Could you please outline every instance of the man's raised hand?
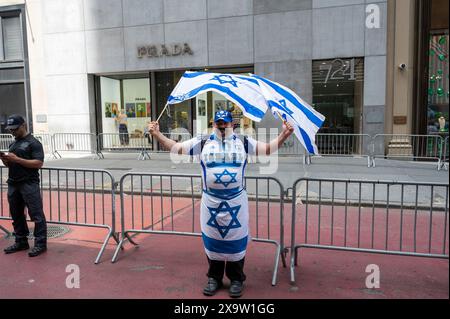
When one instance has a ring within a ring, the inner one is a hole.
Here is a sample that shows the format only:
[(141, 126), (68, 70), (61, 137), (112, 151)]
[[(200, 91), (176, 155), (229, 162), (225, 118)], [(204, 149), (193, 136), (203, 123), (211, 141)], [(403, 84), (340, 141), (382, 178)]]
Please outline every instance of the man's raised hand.
[(159, 123), (155, 121), (153, 121), (148, 124), (148, 129), (151, 135), (155, 135), (155, 134), (159, 133)]
[(293, 127), (289, 122), (285, 121), (283, 122), (282, 133), (288, 137), (289, 136), (294, 132), (294, 128)]

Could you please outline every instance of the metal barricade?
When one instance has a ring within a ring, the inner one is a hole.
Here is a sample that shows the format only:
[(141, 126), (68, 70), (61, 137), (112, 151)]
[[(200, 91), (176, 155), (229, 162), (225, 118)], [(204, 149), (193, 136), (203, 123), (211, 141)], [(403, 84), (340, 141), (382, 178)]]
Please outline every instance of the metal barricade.
[(56, 158), (62, 158), (60, 152), (88, 152), (93, 154), (97, 154), (100, 159), (100, 155), (98, 155), (97, 140), (97, 136), (92, 133), (54, 133), (52, 138), (53, 140), (53, 156)]
[(449, 162), (449, 149), (450, 151), (449, 142), (449, 136), (447, 136), (443, 141), (442, 154), (441, 156), (442, 160), (441, 167), (442, 167), (446, 170), (448, 170)]
[(7, 152), (9, 149), (9, 145), (14, 142), (14, 138), (13, 135), (9, 134), (0, 134), (0, 151), (2, 151)]
[[(119, 252), (126, 240), (135, 245), (134, 236), (140, 233), (155, 234), (163, 234), (187, 236), (201, 236), (199, 215), (202, 192), (202, 181), (200, 175), (172, 174), (142, 174), (128, 173), (122, 177), (120, 183), (122, 237), (111, 262), (116, 262)], [(249, 209), (250, 219), (249, 228), (253, 241), (273, 244), (277, 246), (273, 271), (272, 285), (276, 284), (277, 273), (280, 256), (285, 267), (286, 265), (285, 258), (283, 216), (283, 204), (284, 194), (283, 187), (277, 179), (273, 178), (247, 177), (245, 181), (249, 200)]]
[(295, 182), (292, 189), (291, 250), (290, 275), (291, 282), (295, 282), (294, 270), (297, 263), (298, 248), (311, 248), (398, 255), (440, 258), (448, 258), (448, 232), (449, 184), (442, 184), (378, 181), (302, 178)]
[[(277, 151), (277, 155), (288, 156), (296, 156), (303, 155), (305, 152), (303, 147), (295, 136), (291, 135), (282, 144)], [(262, 142), (268, 143), (279, 136), (279, 134), (273, 133), (259, 133), (252, 135), (247, 135), (250, 137)]]
[(367, 134), (347, 134), (325, 133), (317, 133), (315, 141), (320, 155), (304, 154), (304, 164), (311, 164), (311, 158), (314, 157), (363, 157), (367, 158), (367, 166), (370, 167), (371, 149), (372, 137)]
[[(116, 233), (115, 200), (115, 189), (116, 185), (113, 177), (109, 172), (101, 170), (64, 169), (60, 168), (42, 168), (40, 171), (40, 186), (43, 203), (44, 211), (48, 223), (108, 229), (108, 233), (105, 238), (101, 248), (95, 260), (95, 264), (99, 263), (107, 244), (112, 236), (118, 244), (119, 240)], [(0, 166), (0, 175), (1, 179), (0, 186), (0, 219), (6, 220), (10, 220), (6, 180), (7, 168)], [(10, 235), (9, 231), (3, 228), (6, 233)]]
[[(163, 135), (168, 138), (175, 141), (175, 142), (179, 142), (181, 143), (193, 138), (193, 137), (190, 133), (182, 132), (178, 132), (174, 131), (176, 132), (172, 132), (166, 133), (168, 132), (162, 132)], [(157, 143), (156, 148), (153, 152), (169, 152), (169, 150), (163, 149), (162, 146)]]
[(98, 134), (98, 138), (97, 142), (98, 148), (97, 153), (100, 158), (104, 158), (103, 152), (123, 152), (138, 151), (139, 153), (138, 160), (150, 159), (150, 156), (148, 152), (152, 145), (151, 138), (143, 136), (136, 137), (131, 134), (125, 133), (102, 133)]
[(373, 137), (372, 147), (373, 147), (372, 153), (371, 166), (375, 167), (375, 158), (397, 159), (412, 160), (437, 160), (437, 169), (440, 170), (441, 166), (441, 154), (442, 138), (438, 135), (419, 135), (397, 134), (378, 134)]

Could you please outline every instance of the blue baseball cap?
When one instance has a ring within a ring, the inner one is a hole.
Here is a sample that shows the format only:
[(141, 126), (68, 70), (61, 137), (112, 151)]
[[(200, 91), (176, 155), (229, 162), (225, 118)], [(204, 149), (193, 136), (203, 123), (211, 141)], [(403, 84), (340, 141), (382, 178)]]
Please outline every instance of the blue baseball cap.
[(222, 111), (218, 111), (215, 113), (214, 122), (221, 120), (227, 123), (232, 122), (232, 116), (230, 112), (229, 111), (221, 110)]

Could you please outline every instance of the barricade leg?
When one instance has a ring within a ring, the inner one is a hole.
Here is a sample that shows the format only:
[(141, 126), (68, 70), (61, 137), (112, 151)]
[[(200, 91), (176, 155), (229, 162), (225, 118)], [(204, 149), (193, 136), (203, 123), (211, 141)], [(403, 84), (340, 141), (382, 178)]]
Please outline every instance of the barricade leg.
[(0, 225), (0, 230), (2, 230), (6, 235), (6, 237), (12, 236), (12, 233), (7, 230), (7, 229)]
[(138, 160), (144, 160), (149, 159), (149, 160), (151, 159), (149, 153), (147, 151), (143, 150), (142, 150), (139, 155), (138, 158)]
[(311, 163), (311, 156), (309, 155), (304, 154), (303, 157), (303, 164), (306, 165), (310, 165)]
[(123, 249), (123, 245), (125, 241), (126, 240), (127, 240), (132, 244), (138, 247), (139, 245), (135, 242), (132, 239), (128, 234), (128, 233), (125, 232), (122, 236), (122, 237), (116, 249), (112, 259), (111, 262), (114, 263), (117, 261), (118, 255), (120, 250)]
[(52, 155), (53, 155), (54, 159), (61, 159), (62, 157), (58, 151), (54, 151)]
[(295, 282), (295, 267), (299, 266), (298, 265), (298, 256), (299, 254), (298, 249), (302, 247), (299, 245), (292, 247), (291, 250), (291, 262), (290, 266), (291, 278), (291, 283), (294, 284)]
[(115, 236), (112, 229), (108, 227), (109, 229), (109, 231), (104, 241), (100, 251), (94, 263), (97, 264), (99, 263), (100, 259), (102, 256), (106, 247), (107, 243), (108, 243), (110, 238)]
[[(282, 255), (281, 245), (277, 244), (276, 256), (275, 259), (273, 275), (272, 280), (272, 286), (276, 286), (278, 267), (279, 265), (280, 255)], [(284, 264), (286, 262), (283, 262), (283, 263)], [(284, 258), (282, 259), (284, 260)]]
[(287, 266), (286, 257), (288, 253), (288, 248), (285, 247), (282, 251), (281, 253), (281, 257), (283, 266), (283, 268), (286, 268)]
[(111, 262), (114, 263), (117, 261), (118, 254), (121, 248), (122, 250), (123, 248), (124, 239), (122, 238), (118, 244), (118, 246), (117, 246), (112, 259)]
[(291, 251), (290, 266), (290, 279), (292, 284), (295, 283), (295, 269), (296, 257), (297, 251), (296, 247), (291, 247)]

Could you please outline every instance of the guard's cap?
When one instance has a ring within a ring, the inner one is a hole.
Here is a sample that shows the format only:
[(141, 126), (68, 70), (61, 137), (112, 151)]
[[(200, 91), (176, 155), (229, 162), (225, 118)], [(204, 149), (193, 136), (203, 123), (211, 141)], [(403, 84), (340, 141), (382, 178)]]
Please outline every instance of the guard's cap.
[(11, 115), (10, 115), (7, 120), (7, 125), (5, 129), (8, 130), (12, 130), (16, 129), (21, 126), (25, 122), (24, 118), (21, 115), (15, 114)]

